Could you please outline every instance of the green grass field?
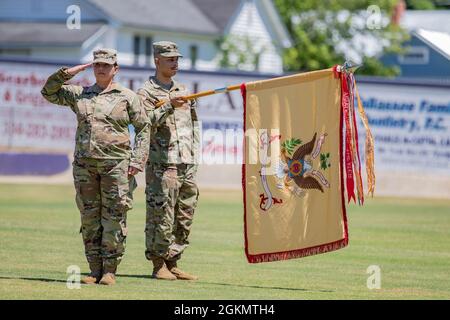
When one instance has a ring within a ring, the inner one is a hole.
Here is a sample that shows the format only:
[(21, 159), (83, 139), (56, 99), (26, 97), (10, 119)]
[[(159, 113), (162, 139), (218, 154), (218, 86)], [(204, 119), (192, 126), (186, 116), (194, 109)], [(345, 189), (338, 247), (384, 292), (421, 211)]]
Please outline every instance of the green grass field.
[[(240, 192), (217, 192), (201, 190), (200, 200), (191, 235), (191, 243), (180, 266), (201, 277), (197, 282), (157, 281), (150, 278), (151, 266), (144, 256), (144, 235), (145, 207), (143, 190), (139, 188), (135, 196), (136, 203), (128, 218), (129, 230), (126, 253), (118, 273), (118, 282), (114, 287), (98, 286), (82, 286), (80, 290), (66, 288), (67, 270), (68, 265), (80, 265), (83, 274), (88, 271), (79, 230), (79, 215), (74, 202), (73, 186), (22, 185), (4, 184), (0, 186), (0, 299), (450, 299), (450, 201), (426, 200), (369, 199), (363, 208), (350, 204), (348, 212), (350, 243), (348, 247), (334, 252), (294, 260), (257, 264), (247, 264), (244, 252), (243, 229), (243, 210)], [(381, 290), (368, 290), (366, 283), (369, 276), (366, 272), (369, 265), (378, 265), (381, 269)]]

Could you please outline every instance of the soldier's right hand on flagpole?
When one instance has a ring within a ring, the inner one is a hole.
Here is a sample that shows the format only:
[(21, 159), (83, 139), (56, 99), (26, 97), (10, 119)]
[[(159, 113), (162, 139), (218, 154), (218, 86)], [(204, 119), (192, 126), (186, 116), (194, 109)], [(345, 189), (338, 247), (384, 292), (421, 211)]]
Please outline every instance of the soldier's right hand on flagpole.
[(174, 98), (170, 100), (170, 102), (173, 106), (174, 108), (187, 107), (187, 103), (186, 105), (187, 100), (180, 97), (176, 98)]
[(78, 65), (70, 68), (66, 70), (66, 72), (73, 76), (74, 76), (80, 72), (83, 71), (88, 68), (92, 65), (92, 63), (88, 63), (86, 64)]
[(179, 108), (183, 107), (185, 108), (189, 107), (188, 100), (185, 96), (185, 95), (184, 91), (183, 93), (171, 93), (170, 96), (170, 102), (174, 108)]

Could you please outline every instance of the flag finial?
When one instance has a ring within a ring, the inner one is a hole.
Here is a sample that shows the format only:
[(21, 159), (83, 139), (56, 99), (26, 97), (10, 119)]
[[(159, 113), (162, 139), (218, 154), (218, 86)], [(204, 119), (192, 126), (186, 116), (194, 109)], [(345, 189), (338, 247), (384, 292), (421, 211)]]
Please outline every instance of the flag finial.
[(341, 65), (341, 70), (347, 73), (353, 73), (359, 68), (363, 65), (362, 64), (358, 64), (350, 60), (346, 60), (342, 66)]

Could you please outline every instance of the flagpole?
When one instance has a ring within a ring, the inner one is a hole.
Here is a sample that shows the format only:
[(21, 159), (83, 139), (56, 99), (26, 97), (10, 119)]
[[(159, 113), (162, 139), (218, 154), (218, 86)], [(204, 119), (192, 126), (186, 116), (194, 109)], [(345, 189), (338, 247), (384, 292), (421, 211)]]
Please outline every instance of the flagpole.
[[(241, 86), (242, 85), (233, 85), (231, 86), (225, 87), (212, 90), (209, 90), (190, 95), (183, 97), (189, 100), (191, 100), (203, 97), (220, 93), (225, 93), (230, 91), (239, 90)], [(161, 101), (156, 104), (157, 108), (161, 106), (167, 102), (168, 101)]]
[[(209, 90), (186, 96), (184, 98), (188, 100), (191, 100), (220, 93), (225, 93), (230, 91), (239, 90), (241, 86), (240, 84), (238, 85), (234, 85), (226, 87)], [(348, 60), (342, 65), (338, 66), (339, 68), (347, 73), (354, 73), (361, 65), (353, 62), (349, 60)], [(166, 103), (167, 101), (162, 100), (164, 101), (161, 101), (156, 104), (156, 108), (160, 107)]]

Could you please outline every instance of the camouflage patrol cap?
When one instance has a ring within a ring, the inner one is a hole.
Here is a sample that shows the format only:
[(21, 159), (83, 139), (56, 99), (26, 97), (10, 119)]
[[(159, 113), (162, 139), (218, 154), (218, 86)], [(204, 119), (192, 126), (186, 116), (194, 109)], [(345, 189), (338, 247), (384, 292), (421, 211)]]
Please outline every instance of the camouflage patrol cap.
[(154, 56), (159, 55), (166, 57), (181, 57), (183, 56), (179, 53), (177, 45), (173, 42), (167, 41), (161, 41), (153, 43)]
[(117, 51), (113, 49), (100, 49), (93, 52), (93, 56), (94, 58), (93, 63), (102, 63), (113, 64), (117, 63)]

